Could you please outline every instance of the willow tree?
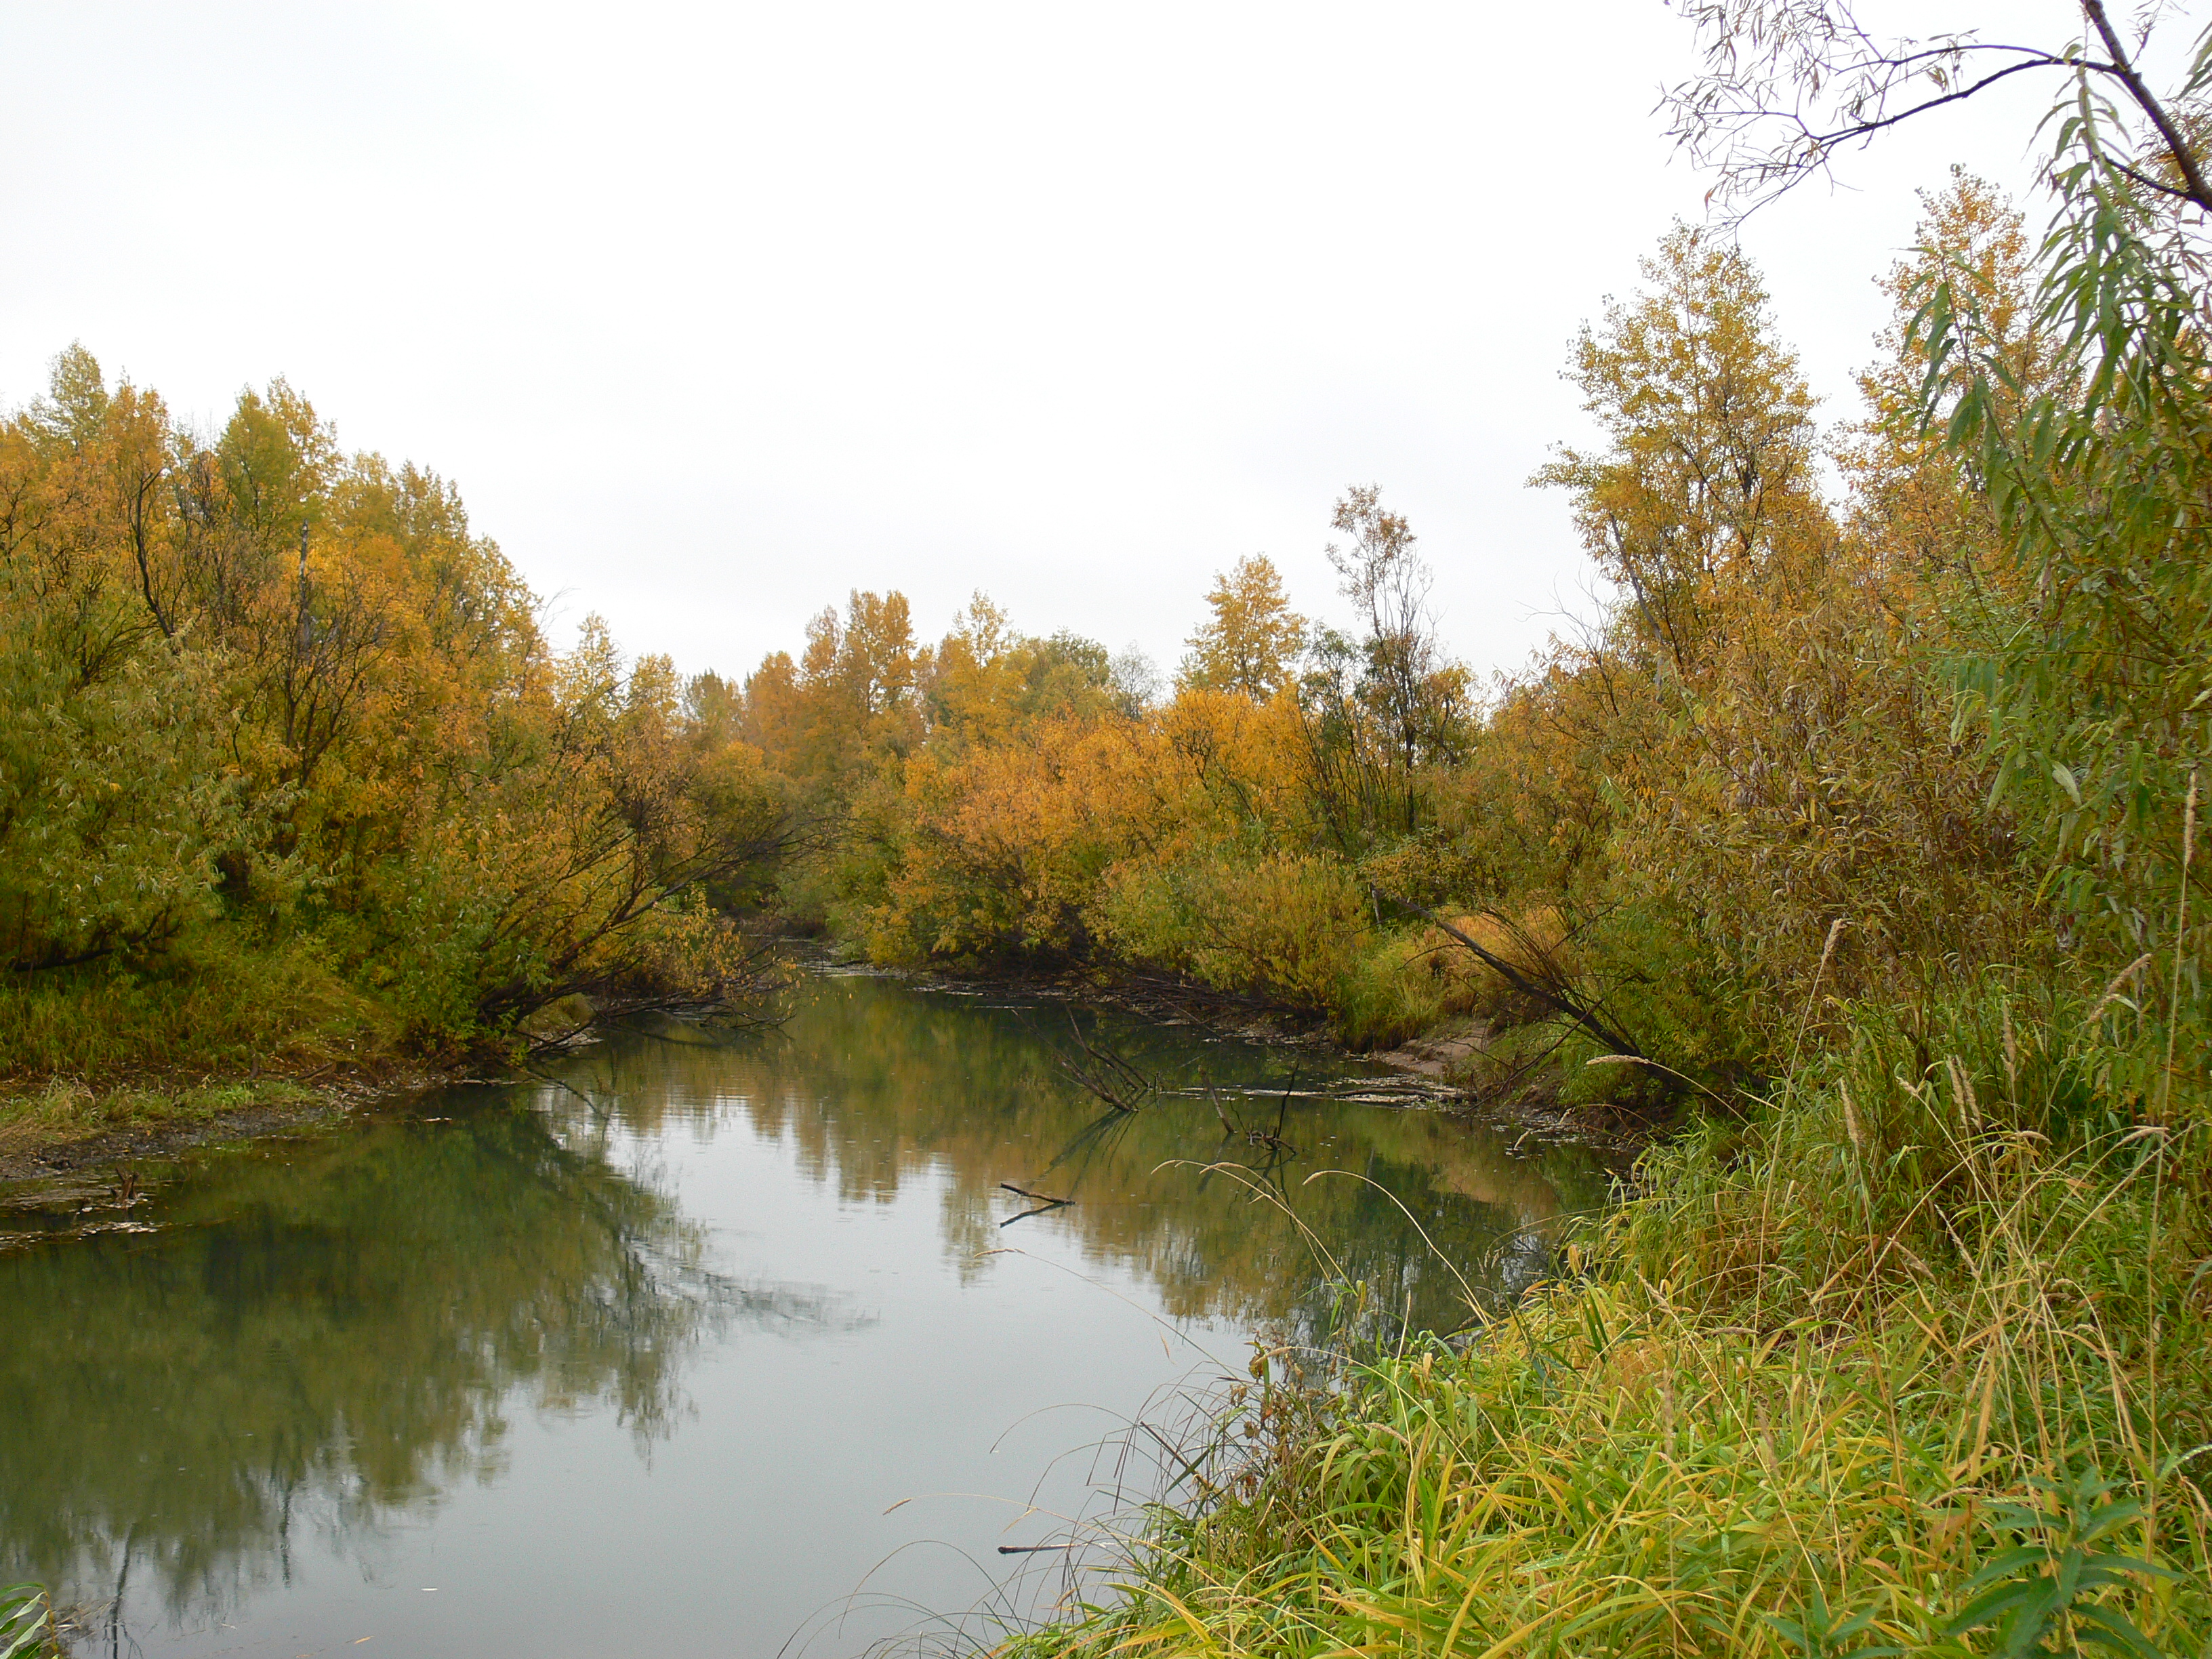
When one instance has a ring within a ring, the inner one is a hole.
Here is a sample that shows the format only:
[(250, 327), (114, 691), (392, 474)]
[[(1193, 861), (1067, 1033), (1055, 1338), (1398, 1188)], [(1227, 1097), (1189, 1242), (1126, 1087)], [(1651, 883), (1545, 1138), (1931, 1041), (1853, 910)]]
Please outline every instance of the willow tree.
[[(2102, 171), (2157, 204), (2212, 213), (2212, 175), (2204, 150), (2205, 94), (2212, 87), (2212, 29), (2197, 35), (2179, 80), (2160, 91), (2142, 67), (2171, 53), (2169, 6), (2145, 5), (2123, 26), (2101, 0), (2079, 0), (2074, 29), (2039, 40), (1986, 40), (1978, 29), (1885, 37), (1863, 27), (1848, 0), (1691, 0), (1680, 9), (1697, 28), (1704, 70), (1667, 89), (1662, 101), (1678, 147), (1716, 175), (1711, 198), (1726, 217), (1738, 218), (1809, 179), (1829, 173), (1838, 154), (1864, 147), (1894, 129), (1966, 103), (2021, 76), (2057, 84), (2059, 147), (2087, 146)], [(1989, 7), (2008, 27), (2016, 20), (2008, 9)]]

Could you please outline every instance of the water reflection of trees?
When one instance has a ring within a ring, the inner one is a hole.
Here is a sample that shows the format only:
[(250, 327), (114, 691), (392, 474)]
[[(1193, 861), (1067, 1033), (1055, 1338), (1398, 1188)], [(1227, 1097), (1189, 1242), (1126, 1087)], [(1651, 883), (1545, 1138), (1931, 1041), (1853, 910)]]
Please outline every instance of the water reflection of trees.
[(266, 1149), (205, 1172), (158, 1204), (155, 1232), (110, 1234), (0, 1254), (0, 1307), (18, 1310), (0, 1345), (0, 1582), (38, 1575), (80, 1598), (158, 1606), (175, 1620), (218, 1613), (255, 1585), (288, 1577), (301, 1546), (318, 1534), (344, 1534), (349, 1553), (370, 1547), (380, 1518), (497, 1471), (510, 1411), (612, 1405), (646, 1448), (681, 1415), (680, 1365), (701, 1339), (737, 1318), (815, 1327), (842, 1313), (802, 1289), (728, 1282), (708, 1270), (701, 1239), (665, 1195), (556, 1140), (541, 1115), (512, 1104), (445, 1123), (386, 1123), (343, 1137)]
[[(985, 1252), (1047, 1227), (1075, 1237), (1091, 1261), (1134, 1269), (1176, 1316), (1224, 1316), (1315, 1332), (1329, 1325), (1340, 1294), (1294, 1217), (1376, 1307), (1446, 1328), (1468, 1316), (1462, 1277), (1483, 1297), (1510, 1292), (1547, 1268), (1561, 1213), (1601, 1202), (1610, 1177), (1595, 1155), (1569, 1149), (1521, 1158), (1498, 1136), (1439, 1114), (1293, 1098), (1271, 1144), (1290, 1060), (1262, 1047), (1135, 1021), (1107, 1021), (1110, 1040), (1170, 1085), (1218, 1090), (1228, 1125), (1207, 1098), (1168, 1095), (1136, 1114), (1107, 1111), (1052, 1061), (1052, 1021), (1032, 1024), (1020, 1012), (854, 975), (805, 981), (795, 993), (793, 1016), (778, 1033), (723, 1042), (674, 1027), (608, 1043), (575, 1062), (572, 1080), (628, 1127), (651, 1133), (673, 1114), (709, 1134), (733, 1118), (795, 1147), (802, 1170), (852, 1202), (887, 1200), (917, 1173), (941, 1172), (946, 1247), (973, 1271), (988, 1271)], [(1001, 1190), (1002, 1182), (1075, 1201), (1002, 1230), (1003, 1220), (1030, 1204)], [(1306, 1091), (1353, 1073), (1300, 1060)]]

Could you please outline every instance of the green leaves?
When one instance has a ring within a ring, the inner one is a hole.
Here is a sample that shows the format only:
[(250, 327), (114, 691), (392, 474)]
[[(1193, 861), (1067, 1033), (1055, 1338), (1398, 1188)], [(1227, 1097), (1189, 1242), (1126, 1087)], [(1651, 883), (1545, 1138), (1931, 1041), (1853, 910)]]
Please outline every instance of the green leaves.
[(2138, 1558), (2096, 1548), (2142, 1516), (2142, 1504), (2133, 1498), (2113, 1498), (2117, 1486), (2093, 1468), (2083, 1468), (2069, 1486), (2038, 1476), (2030, 1486), (2051, 1500), (2044, 1510), (2017, 1503), (1997, 1506), (1991, 1514), (1997, 1525), (2031, 1540), (1999, 1552), (1961, 1588), (1968, 1601), (1944, 1629), (1949, 1637), (1991, 1629), (2003, 1659), (2066, 1651), (2045, 1642), (2063, 1621), (2071, 1620), (2075, 1642), (2098, 1644), (2145, 1659), (2159, 1659), (2159, 1652), (2122, 1610), (2087, 1600), (2095, 1592), (2127, 1588), (2132, 1577), (2173, 1578), (2175, 1574)]
[(28, 1583), (0, 1587), (0, 1659), (31, 1659), (46, 1650), (50, 1644), (52, 1619), (50, 1601), (44, 1585)]
[(1810, 1588), (1807, 1603), (1796, 1619), (1777, 1614), (1760, 1614), (1761, 1620), (1794, 1649), (1811, 1659), (1824, 1659), (1846, 1653), (1865, 1659), (1903, 1654), (1906, 1650), (1894, 1645), (1847, 1645), (1872, 1627), (1880, 1608), (1876, 1601), (1854, 1613), (1829, 1609), (1823, 1589), (1816, 1580)]

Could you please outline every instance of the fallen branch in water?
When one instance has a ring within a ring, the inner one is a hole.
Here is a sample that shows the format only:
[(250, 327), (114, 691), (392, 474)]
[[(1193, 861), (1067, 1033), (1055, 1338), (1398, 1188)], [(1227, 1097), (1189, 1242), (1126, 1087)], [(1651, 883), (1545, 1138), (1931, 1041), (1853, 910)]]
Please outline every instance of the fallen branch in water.
[(1085, 1037), (1072, 1010), (1067, 1012), (1073, 1037), (1084, 1059), (1074, 1058), (1037, 1032), (1051, 1048), (1055, 1064), (1085, 1090), (1121, 1112), (1133, 1113), (1160, 1091), (1158, 1081), (1121, 1055)]
[(1018, 1221), (1066, 1206), (1073, 1201), (1069, 1198), (1058, 1198), (1034, 1193), (1011, 1183), (1001, 1182), (1002, 1188), (1034, 1201), (1036, 1207), (1014, 1215), (998, 1224), (1001, 1230)]

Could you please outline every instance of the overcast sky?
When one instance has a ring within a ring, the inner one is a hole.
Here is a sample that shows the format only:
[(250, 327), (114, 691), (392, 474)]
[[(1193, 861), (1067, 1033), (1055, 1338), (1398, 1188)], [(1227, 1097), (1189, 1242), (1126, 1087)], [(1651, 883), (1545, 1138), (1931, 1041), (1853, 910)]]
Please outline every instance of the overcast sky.
[[(1173, 665), (1212, 573), (1250, 551), (1271, 554), (1307, 611), (1335, 607), (1322, 550), (1332, 500), (1348, 483), (1375, 482), (1422, 536), (1449, 642), (1480, 669), (1518, 663), (1589, 581), (1562, 501), (1523, 483), (1581, 418), (1559, 373), (1571, 335), (1678, 216), (1697, 220), (1709, 181), (1669, 155), (1656, 88), (1692, 69), (1689, 27), (1659, 0), (1553, 3), (883, 3), (284, 0), (280, 4), (0, 1), (0, 404), (21, 405), (71, 339), (210, 425), (245, 385), (286, 375), (354, 447), (416, 460), (459, 483), (473, 518), (554, 605), (556, 638), (596, 610), (628, 648), (741, 672), (852, 587), (902, 589), (928, 637), (979, 587), (1034, 632), (1067, 627)], [(1842, 170), (1848, 191), (1807, 191), (1753, 221), (1743, 240), (1768, 275), (1781, 325), (1838, 418), (1883, 311), (1869, 280), (1911, 241), (1914, 193), (1959, 160), (2016, 185), (2041, 93), (1917, 126)], [(2001, 37), (2059, 40), (2074, 9), (2059, 0), (1863, 7), (1921, 28), (1980, 20)]]

